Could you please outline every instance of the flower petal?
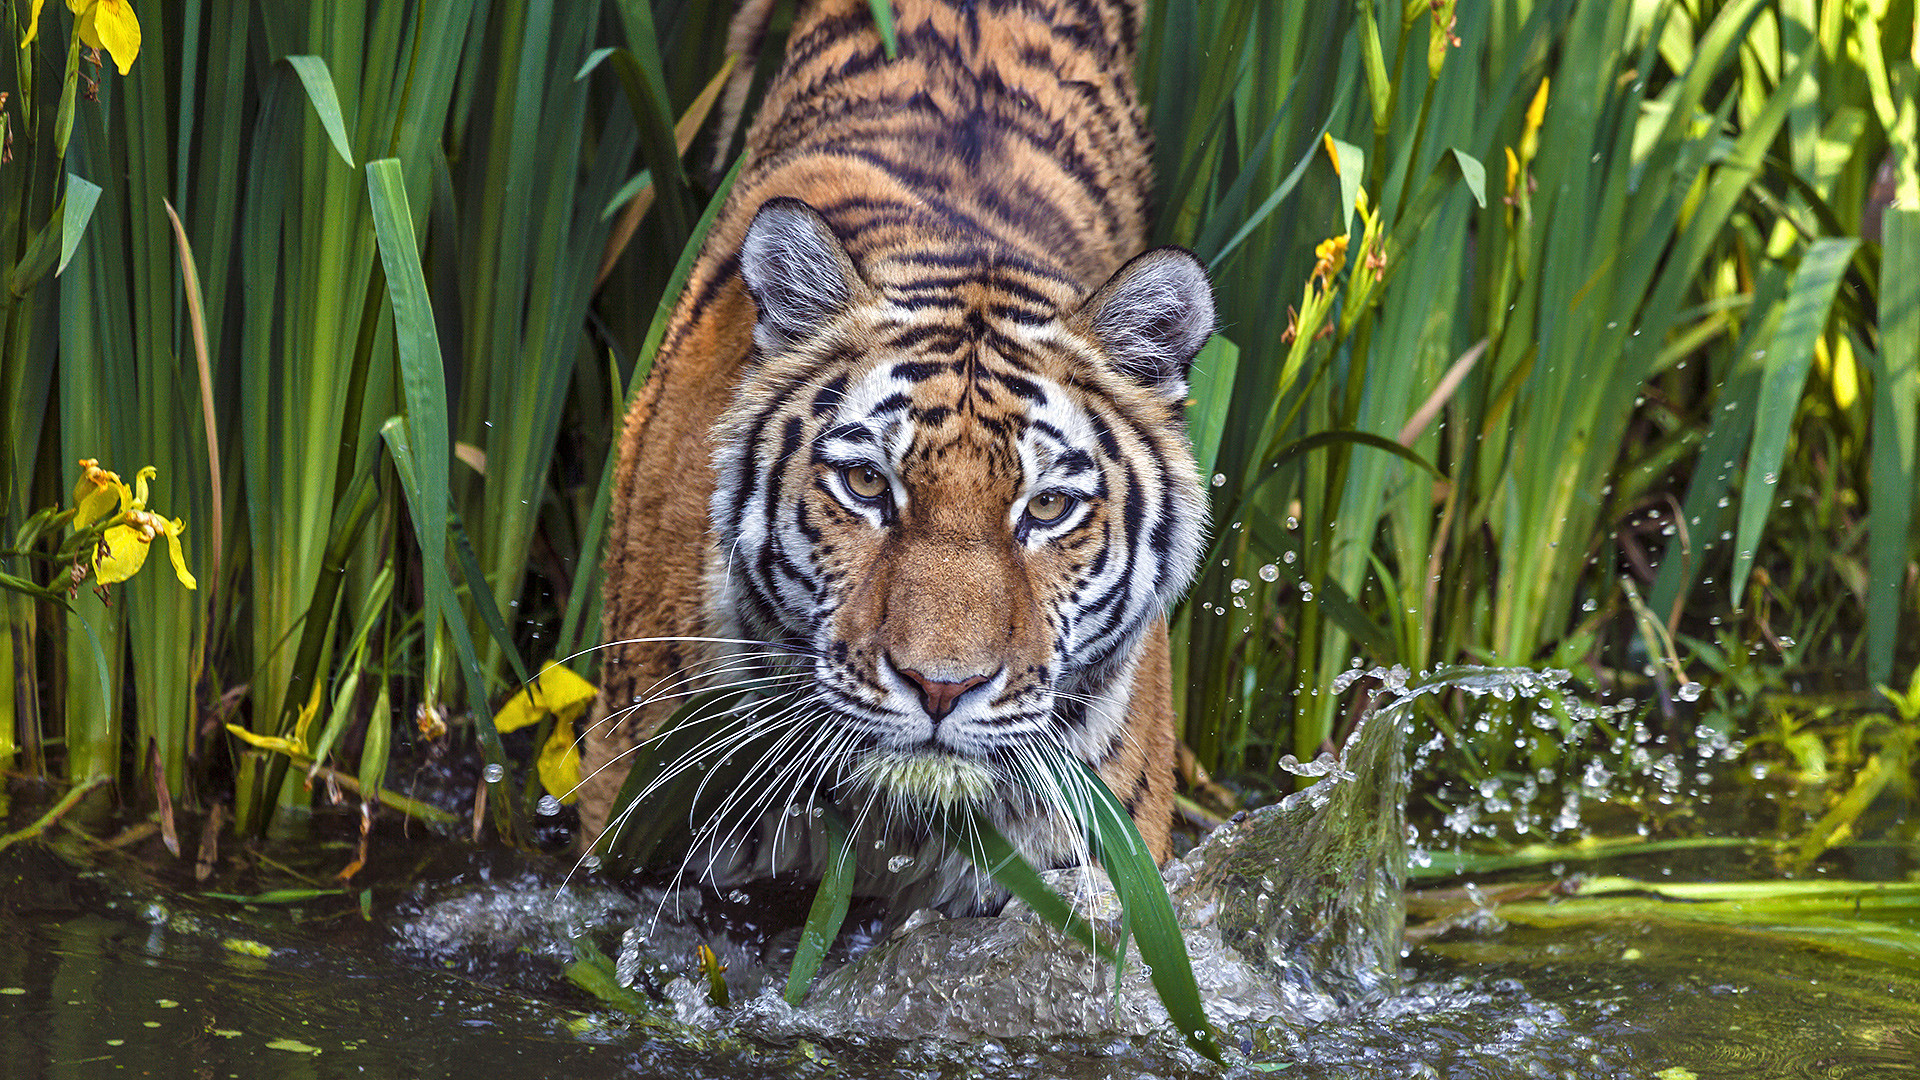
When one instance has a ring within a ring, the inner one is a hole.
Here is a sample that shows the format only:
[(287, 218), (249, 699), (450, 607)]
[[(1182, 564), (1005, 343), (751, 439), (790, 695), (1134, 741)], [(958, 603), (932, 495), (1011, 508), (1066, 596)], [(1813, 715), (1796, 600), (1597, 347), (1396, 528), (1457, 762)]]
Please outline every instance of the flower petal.
[(277, 736), (262, 736), (233, 723), (228, 723), (224, 726), (234, 736), (253, 746), (266, 750), (275, 751), (297, 757), (307, 757), (307, 748), (303, 741), (296, 739), (292, 740)]
[(124, 582), (140, 570), (147, 556), (150, 544), (140, 531), (128, 525), (118, 525), (108, 528), (102, 541), (108, 550), (108, 554), (95, 560), (94, 569), (97, 581), (104, 585)]
[(543, 787), (563, 804), (572, 804), (578, 799), (577, 789), (581, 779), (579, 754), (573, 725), (569, 722), (558, 722), (539, 754), (537, 768)]
[(145, 510), (147, 507), (150, 494), (148, 481), (157, 477), (157, 467), (149, 465), (141, 468), (137, 473), (135, 480), (135, 492), (131, 509)]
[(551, 713), (562, 716), (576, 715), (599, 691), (593, 685), (559, 663), (550, 661), (529, 685), (518, 692), (497, 712), (494, 719), (496, 731), (505, 733), (532, 725)]
[(184, 531), (184, 522), (178, 518), (163, 524), (162, 531), (166, 534), (170, 558), (177, 577), (184, 586), (190, 590), (197, 590), (197, 581), (187, 568), (182, 544), (180, 538)]
[[(85, 528), (91, 524), (111, 516), (115, 512), (116, 503), (123, 507), (131, 501), (131, 494), (124, 485), (114, 482), (95, 487), (92, 491), (76, 498), (76, 511), (72, 526), (76, 530)], [(76, 495), (80, 492), (77, 486)]]
[(141, 43), (140, 27), (131, 5), (127, 0), (96, 0), (81, 17), (80, 31), (83, 42), (94, 48), (104, 48), (111, 55), (121, 75), (126, 75), (139, 51)]
[(20, 46), (23, 50), (35, 39), (40, 15), (44, 0), (32, 0), (27, 29)]

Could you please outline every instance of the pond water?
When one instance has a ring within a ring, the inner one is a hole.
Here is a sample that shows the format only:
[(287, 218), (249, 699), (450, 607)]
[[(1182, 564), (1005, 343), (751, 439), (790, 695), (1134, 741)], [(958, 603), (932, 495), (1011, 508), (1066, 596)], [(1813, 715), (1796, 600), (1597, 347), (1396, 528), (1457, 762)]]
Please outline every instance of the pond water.
[[(805, 908), (806, 890), (777, 886), (757, 894), (627, 889), (567, 877), (566, 863), (388, 830), (353, 892), (250, 904), (203, 895), (186, 860), (171, 859), (152, 840), (118, 851), (61, 830), (0, 852), (0, 1077), (489, 1077), (609, 1076), (712, 1077), (1157, 1077), (1221, 1075), (1166, 1032), (1035, 1035), (908, 1036), (901, 1025), (860, 1023), (847, 1008), (791, 1010), (767, 989), (793, 936), (767, 914)], [(1398, 980), (1347, 980), (1309, 988), (1283, 1020), (1230, 1020), (1224, 1030), (1232, 1077), (1696, 1078), (1920, 1078), (1920, 906), (1865, 893), (1853, 903), (1873, 922), (1843, 926), (1733, 910), (1703, 921), (1699, 902), (1634, 890), (1603, 900), (1516, 900), (1525, 889), (1486, 885), (1412, 895), (1414, 928)], [(637, 925), (649, 934), (639, 986), (653, 980), (666, 1000), (641, 1017), (613, 1011), (564, 974), (583, 943), (632, 962)], [(1378, 918), (1333, 878), (1322, 908), (1288, 897), (1259, 911), (1312, 913), (1286, 934), (1339, 938), (1350, 964), (1363, 962)], [(718, 1013), (690, 973), (696, 943), (720, 949), (735, 1007)], [(936, 963), (921, 980), (960, 977)], [(1404, 843), (1397, 815), (1384, 828)], [(318, 821), (323, 836), (347, 823)]]

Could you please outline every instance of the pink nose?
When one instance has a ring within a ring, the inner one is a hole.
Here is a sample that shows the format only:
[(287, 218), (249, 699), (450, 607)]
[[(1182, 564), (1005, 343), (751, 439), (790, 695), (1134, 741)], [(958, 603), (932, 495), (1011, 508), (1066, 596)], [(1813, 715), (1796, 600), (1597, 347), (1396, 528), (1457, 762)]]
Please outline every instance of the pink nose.
[(905, 668), (897, 668), (900, 674), (913, 685), (928, 715), (936, 722), (945, 718), (951, 711), (958, 698), (970, 690), (989, 682), (989, 677), (977, 675), (958, 682), (943, 681), (929, 678), (917, 670)]

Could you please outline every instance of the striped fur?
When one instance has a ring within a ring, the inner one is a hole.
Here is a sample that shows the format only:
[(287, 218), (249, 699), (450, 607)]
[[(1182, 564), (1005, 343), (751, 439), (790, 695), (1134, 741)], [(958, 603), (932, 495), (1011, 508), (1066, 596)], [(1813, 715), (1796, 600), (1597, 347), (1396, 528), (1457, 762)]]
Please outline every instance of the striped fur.
[(748, 159), (676, 309), (655, 368), (627, 418), (617, 460), (606, 590), (604, 691), (584, 740), (583, 820), (590, 834), (605, 827), (630, 748), (672, 713), (686, 684), (761, 680), (767, 691), (754, 726), (783, 736), (701, 865), (718, 880), (822, 864), (817, 838), (783, 827), (789, 800), (832, 799), (860, 820), (863, 889), (958, 911), (991, 906), (996, 894), (939, 845), (928, 818), (942, 784), (977, 803), (1036, 863), (1059, 866), (1085, 857), (1075, 830), (1022, 793), (1036, 743), (1063, 746), (1094, 766), (1132, 812), (1157, 859), (1167, 855), (1174, 736), (1163, 613), (1187, 584), (1203, 547), (1205, 500), (1184, 435), (1185, 369), (1213, 327), (1212, 299), (1199, 264), (1177, 248), (1141, 254), (1149, 183), (1148, 149), (1132, 78), (1136, 6), (1124, 0), (896, 0), (899, 59), (886, 61), (865, 0), (806, 4), (748, 139)]

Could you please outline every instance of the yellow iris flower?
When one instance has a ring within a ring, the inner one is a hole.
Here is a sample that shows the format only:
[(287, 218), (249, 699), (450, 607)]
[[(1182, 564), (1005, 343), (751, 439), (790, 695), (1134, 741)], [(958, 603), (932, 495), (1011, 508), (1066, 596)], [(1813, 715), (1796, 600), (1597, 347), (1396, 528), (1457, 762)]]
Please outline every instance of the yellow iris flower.
[(494, 719), (496, 731), (504, 733), (529, 726), (552, 714), (557, 720), (546, 743), (539, 752), (537, 767), (543, 786), (563, 803), (571, 805), (577, 798), (577, 788), (580, 782), (580, 762), (573, 722), (586, 710), (598, 692), (597, 688), (557, 662), (549, 661), (527, 688), (515, 694), (496, 714)]
[(189, 589), (197, 588), (197, 581), (187, 568), (181, 538), (186, 527), (181, 519), (167, 519), (146, 509), (149, 496), (148, 481), (157, 475), (157, 468), (148, 465), (136, 474), (135, 486), (130, 490), (115, 473), (101, 468), (95, 459), (84, 459), (79, 463), (83, 471), (73, 493), (75, 512), (73, 527), (79, 529), (107, 517), (107, 512), (116, 502), (119, 509), (101, 540), (105, 553), (96, 558), (93, 568), (97, 582), (105, 586), (129, 580), (143, 565), (152, 542), (164, 535), (176, 576)]
[[(93, 49), (104, 49), (111, 55), (121, 75), (127, 75), (142, 43), (139, 23), (129, 0), (66, 0), (69, 10), (77, 16), (77, 33), (82, 43)], [(35, 39), (44, 0), (32, 0), (26, 32), (21, 44), (23, 49)]]

